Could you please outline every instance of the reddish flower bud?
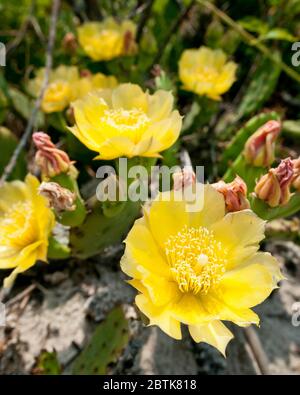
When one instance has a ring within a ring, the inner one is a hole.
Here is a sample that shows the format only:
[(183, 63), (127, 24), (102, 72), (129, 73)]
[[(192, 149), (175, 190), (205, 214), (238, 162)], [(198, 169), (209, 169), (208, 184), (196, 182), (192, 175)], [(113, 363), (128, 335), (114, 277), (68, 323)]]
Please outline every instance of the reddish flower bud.
[(249, 202), (247, 198), (247, 186), (245, 182), (237, 175), (236, 178), (230, 183), (226, 183), (222, 180), (212, 185), (217, 191), (223, 194), (225, 200), (226, 210), (229, 212), (233, 212), (248, 209), (250, 206)]
[(273, 120), (269, 121), (257, 130), (247, 141), (245, 145), (244, 151), (244, 155), (247, 162), (248, 163), (256, 167), (260, 167), (269, 166), (274, 162), (275, 156), (275, 143), (278, 136), (281, 130), (281, 124), (277, 121)]
[(90, 70), (86, 69), (84, 69), (80, 71), (80, 77), (84, 78), (85, 77), (90, 77), (92, 76), (92, 72), (91, 74)]
[(57, 148), (52, 142), (50, 138), (46, 133), (41, 132), (37, 132), (33, 134), (33, 141), (37, 149), (35, 157), (35, 162), (40, 168), (43, 176), (50, 178), (62, 173), (68, 172), (73, 162), (71, 162), (68, 155), (64, 151)]
[(292, 161), (293, 163), (293, 169), (294, 173), (293, 182), (293, 187), (298, 191), (300, 191), (300, 156), (299, 158)]
[(78, 45), (76, 37), (72, 32), (69, 32), (64, 36), (62, 44), (65, 51), (71, 54), (74, 54), (76, 51), (78, 47)]
[(261, 177), (261, 178), (256, 185), (255, 192), (258, 198), (267, 202), (270, 207), (274, 207), (281, 206), (287, 204), (290, 199), (291, 194), (290, 191), (290, 187), (294, 177), (293, 164), (290, 158), (288, 158), (281, 161), (280, 165), (276, 168), (270, 169), (268, 173)]
[(124, 48), (124, 53), (127, 54), (135, 54), (137, 50), (137, 46), (133, 32), (129, 30), (127, 30), (124, 35), (124, 40), (123, 44)]

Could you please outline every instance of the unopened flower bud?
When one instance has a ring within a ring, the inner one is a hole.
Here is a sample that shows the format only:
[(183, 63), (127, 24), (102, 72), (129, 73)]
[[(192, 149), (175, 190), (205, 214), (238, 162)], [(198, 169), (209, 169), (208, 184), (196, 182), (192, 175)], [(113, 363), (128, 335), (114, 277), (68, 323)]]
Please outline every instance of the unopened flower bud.
[(249, 202), (247, 198), (247, 186), (245, 182), (237, 175), (236, 178), (230, 183), (226, 183), (222, 180), (212, 185), (217, 191), (223, 194), (225, 202), (227, 212), (233, 212), (248, 209), (250, 206)]
[(246, 162), (256, 167), (260, 167), (269, 166), (274, 162), (275, 156), (275, 143), (278, 136), (281, 130), (281, 125), (279, 121), (271, 120), (258, 129), (246, 142), (244, 150), (244, 154)]
[(294, 173), (293, 182), (292, 184), (294, 188), (298, 191), (300, 191), (300, 156), (299, 158), (292, 161), (293, 163), (293, 169)]
[(124, 35), (124, 43), (123, 41), (124, 53), (127, 54), (135, 54), (137, 50), (137, 46), (133, 32), (129, 30), (127, 30)]
[(183, 189), (191, 185), (195, 184), (196, 180), (196, 176), (192, 168), (187, 166), (185, 167), (179, 171), (174, 173), (173, 176), (173, 187), (175, 191)]
[(52, 142), (50, 138), (46, 133), (41, 132), (37, 132), (33, 134), (33, 141), (37, 149), (35, 157), (35, 162), (40, 168), (43, 176), (50, 178), (55, 176), (61, 173), (65, 173), (69, 171), (71, 166), (73, 162), (71, 162), (68, 155), (64, 151), (57, 148)]
[(76, 194), (54, 182), (42, 182), (39, 188), (39, 194), (45, 197), (49, 201), (49, 206), (55, 210), (59, 214), (65, 211), (74, 211), (76, 208), (75, 202), (76, 198)]
[(92, 76), (92, 72), (91, 74), (90, 70), (86, 69), (84, 69), (80, 71), (80, 77), (84, 78), (86, 77), (90, 77)]
[(71, 32), (69, 32), (64, 36), (62, 44), (65, 51), (71, 54), (74, 54), (76, 51), (78, 47), (78, 42), (77, 44), (76, 36)]
[(162, 70), (160, 65), (158, 64), (156, 64), (152, 67), (151, 71), (151, 75), (152, 73), (153, 77), (160, 77), (162, 73)]
[(270, 207), (282, 206), (288, 203), (291, 195), (290, 191), (290, 187), (293, 179), (294, 174), (293, 169), (293, 164), (290, 158), (282, 160), (280, 164), (277, 168), (273, 168), (268, 171), (268, 173), (261, 177), (261, 178), (256, 185), (255, 192), (258, 198), (267, 202)]

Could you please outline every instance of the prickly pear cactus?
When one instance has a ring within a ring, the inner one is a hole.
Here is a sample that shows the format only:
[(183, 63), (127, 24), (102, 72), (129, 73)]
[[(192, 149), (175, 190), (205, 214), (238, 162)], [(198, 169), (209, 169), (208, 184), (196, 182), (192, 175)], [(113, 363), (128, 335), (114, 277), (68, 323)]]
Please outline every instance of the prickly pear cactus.
[(300, 121), (298, 120), (287, 120), (283, 122), (282, 127), (282, 133), (286, 136), (290, 138), (295, 140), (299, 140), (300, 138)]
[(265, 102), (270, 98), (276, 87), (281, 70), (278, 66), (269, 60), (264, 58), (260, 63), (257, 68), (252, 77), (251, 76), (251, 81), (241, 102), (238, 108), (238, 118), (246, 117), (252, 114), (256, 111), (262, 108)]
[(75, 360), (73, 368), (73, 374), (82, 374), (99, 375), (107, 373), (107, 368), (110, 363), (115, 362), (122, 351), (127, 344), (129, 339), (128, 322), (124, 314), (122, 307), (117, 307), (112, 310), (106, 318), (104, 322), (97, 327), (89, 343), (76, 360)]
[(106, 247), (112, 245), (122, 242), (123, 239), (140, 212), (141, 206), (140, 202), (134, 202), (128, 201), (123, 203), (120, 211), (115, 211), (116, 215), (106, 215), (103, 206), (100, 202), (96, 204), (91, 212), (87, 216), (84, 222), (80, 227), (72, 228), (70, 235), (70, 244), (73, 256), (83, 259), (90, 257), (99, 253)]
[(271, 220), (279, 218), (284, 218), (293, 215), (299, 211), (300, 207), (300, 193), (296, 191), (292, 196), (288, 203), (283, 206), (272, 208), (268, 206), (265, 202), (259, 199), (255, 195), (250, 196), (250, 202), (252, 210), (260, 217), (265, 220)]
[(58, 219), (60, 223), (66, 226), (72, 226), (70, 227), (80, 226), (83, 222), (85, 218), (87, 213), (84, 202), (81, 197), (79, 192), (77, 183), (76, 179), (72, 176), (66, 173), (62, 173), (52, 178), (51, 177), (51, 181), (56, 182), (63, 187), (68, 189), (72, 192), (75, 192), (77, 197), (76, 196), (75, 205), (76, 207), (74, 211), (67, 211), (62, 214)]

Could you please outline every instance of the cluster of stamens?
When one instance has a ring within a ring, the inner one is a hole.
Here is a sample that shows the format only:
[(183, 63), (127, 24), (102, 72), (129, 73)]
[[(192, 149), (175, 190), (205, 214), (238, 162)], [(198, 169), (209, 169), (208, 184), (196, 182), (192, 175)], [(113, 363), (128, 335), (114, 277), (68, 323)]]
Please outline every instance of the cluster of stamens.
[(211, 287), (215, 287), (220, 281), (225, 271), (227, 260), (227, 252), (220, 242), (215, 239), (213, 232), (204, 227), (195, 228), (185, 226), (182, 230), (175, 235), (169, 237), (166, 243), (165, 251), (172, 274), (182, 292), (191, 292), (195, 294), (201, 293), (206, 294)]
[(121, 132), (122, 134), (139, 132), (138, 133), (143, 132), (147, 128), (149, 124), (149, 120), (146, 114), (142, 110), (138, 109), (125, 110), (121, 108), (119, 109), (113, 109), (105, 110), (103, 115), (100, 120), (100, 121)]
[(29, 203), (25, 202), (20, 202), (15, 204), (8, 210), (7, 210), (0, 220), (1, 233), (0, 238), (0, 244), (4, 245), (8, 245), (16, 247), (23, 245), (31, 244), (32, 235), (34, 234), (34, 227), (32, 221), (33, 216), (31, 215), (32, 207)]

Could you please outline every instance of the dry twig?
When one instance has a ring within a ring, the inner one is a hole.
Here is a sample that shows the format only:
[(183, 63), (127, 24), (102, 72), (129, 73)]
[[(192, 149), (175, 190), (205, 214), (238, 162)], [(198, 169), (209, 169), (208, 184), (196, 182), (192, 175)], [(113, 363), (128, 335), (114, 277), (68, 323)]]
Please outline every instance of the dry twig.
[(49, 81), (49, 74), (52, 67), (53, 50), (55, 41), (57, 21), (60, 4), (60, 0), (53, 0), (53, 4), (52, 9), (51, 18), (46, 55), (46, 60), (45, 75), (43, 83), (41, 89), (40, 93), (36, 100), (27, 125), (24, 133), (9, 162), (5, 168), (2, 176), (0, 180), (0, 186), (7, 180), (14, 168), (16, 164), (18, 158), (22, 150), (25, 146), (32, 132), (35, 125), (36, 119), (43, 97)]
[(250, 347), (254, 357), (262, 375), (268, 375), (269, 373), (269, 367), (268, 369), (269, 364), (267, 356), (263, 348), (259, 338), (253, 327), (247, 327), (249, 328), (245, 328), (244, 333), (247, 341)]

